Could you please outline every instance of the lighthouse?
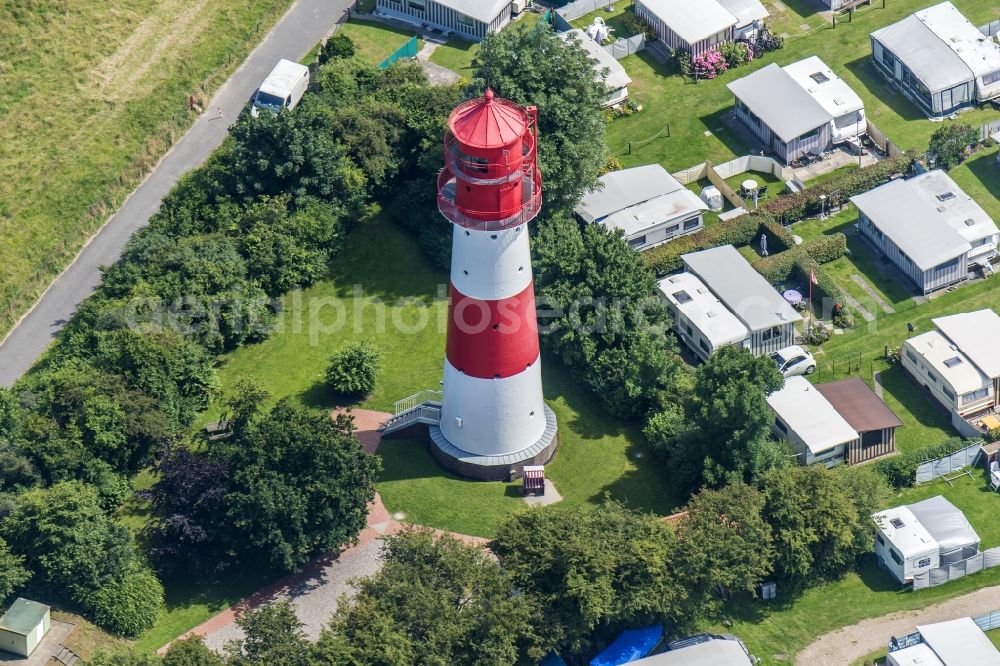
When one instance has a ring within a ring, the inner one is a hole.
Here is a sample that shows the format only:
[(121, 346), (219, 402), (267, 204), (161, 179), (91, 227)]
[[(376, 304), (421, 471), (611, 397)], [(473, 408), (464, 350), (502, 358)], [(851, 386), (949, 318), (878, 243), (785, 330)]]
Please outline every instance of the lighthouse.
[(439, 421), (429, 427), (434, 455), (443, 466), (464, 475), (482, 479), (505, 479), (514, 468), (547, 463), (557, 447), (555, 414), (544, 404), (529, 240), (528, 223), (538, 215), (542, 204), (542, 180), (537, 165), (537, 109), (525, 108), (497, 97), (488, 88), (482, 97), (464, 102), (451, 112), (444, 143), (445, 165), (438, 179), (438, 203), (441, 214), (451, 223), (453, 232), (449, 314)]

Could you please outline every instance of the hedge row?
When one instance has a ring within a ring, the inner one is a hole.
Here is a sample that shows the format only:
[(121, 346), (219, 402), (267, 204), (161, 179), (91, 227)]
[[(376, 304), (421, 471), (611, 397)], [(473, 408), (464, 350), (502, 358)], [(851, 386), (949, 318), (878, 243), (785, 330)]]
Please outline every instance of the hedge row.
[(644, 252), (642, 256), (649, 267), (662, 275), (682, 269), (681, 255), (725, 245), (741, 246), (749, 244), (759, 237), (762, 230), (768, 234), (769, 243), (774, 243), (774, 249), (779, 252), (793, 244), (790, 233), (785, 230), (770, 217), (756, 212), (752, 212), (727, 222), (710, 227), (696, 233), (678, 238)]
[(846, 235), (840, 233), (827, 236), (822, 236), (810, 242), (781, 253), (762, 258), (754, 263), (754, 267), (771, 283), (780, 283), (794, 277), (796, 281), (807, 285), (811, 275), (815, 276), (817, 283), (814, 287), (814, 295), (821, 299), (825, 297), (842, 304), (844, 300), (843, 293), (832, 279), (822, 269), (820, 264), (835, 260), (847, 253)]
[(824, 204), (820, 197), (826, 196), (826, 206), (837, 205), (855, 195), (866, 192), (887, 182), (896, 176), (909, 170), (914, 160), (913, 153), (907, 153), (901, 156), (884, 160), (864, 168), (851, 170), (826, 182), (795, 193), (788, 193), (766, 202), (761, 208), (780, 222), (794, 222), (809, 216), (820, 214)]
[(915, 483), (917, 469), (922, 463), (944, 457), (974, 444), (977, 440), (966, 440), (960, 437), (953, 437), (944, 442), (876, 461), (874, 465), (875, 470), (885, 477), (888, 482), (897, 489), (909, 487)]

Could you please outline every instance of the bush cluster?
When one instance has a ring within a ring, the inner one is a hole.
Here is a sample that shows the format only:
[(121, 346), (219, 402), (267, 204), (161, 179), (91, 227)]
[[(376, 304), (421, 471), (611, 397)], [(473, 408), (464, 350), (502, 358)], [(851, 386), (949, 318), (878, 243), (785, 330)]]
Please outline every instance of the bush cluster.
[(647, 21), (632, 12), (626, 12), (621, 18), (622, 25), (625, 29), (626, 35), (619, 35), (619, 37), (630, 37), (640, 33), (644, 35), (647, 41), (654, 41), (657, 37), (655, 28)]
[(738, 41), (734, 42), (726, 42), (720, 45), (719, 51), (725, 60), (729, 69), (738, 67), (753, 61), (755, 57), (755, 51), (749, 42), (743, 41)]
[(696, 80), (705, 79), (714, 79), (729, 69), (729, 63), (726, 57), (718, 51), (713, 50), (709, 50), (693, 57), (691, 63), (693, 75)]
[(331, 357), (326, 376), (328, 384), (334, 392), (349, 395), (368, 395), (374, 390), (381, 365), (381, 355), (379, 349), (369, 339), (349, 344), (337, 352)]
[[(759, 237), (764, 218), (756, 213), (749, 213), (725, 223), (706, 228), (696, 233), (677, 238), (668, 243), (653, 248), (644, 252), (642, 256), (647, 265), (659, 274), (665, 274), (679, 270), (682, 266), (681, 255), (729, 244), (736, 246), (747, 245)], [(769, 237), (769, 242), (773, 239)]]

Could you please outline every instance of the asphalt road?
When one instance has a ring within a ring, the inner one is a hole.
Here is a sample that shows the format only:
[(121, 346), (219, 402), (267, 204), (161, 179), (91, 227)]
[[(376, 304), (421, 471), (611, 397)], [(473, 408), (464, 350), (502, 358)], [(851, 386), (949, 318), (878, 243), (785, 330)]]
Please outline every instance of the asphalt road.
[(352, 0), (297, 0), (256, 48), (218, 91), (198, 120), (76, 258), (75, 262), (58, 277), (30, 311), (0, 345), (0, 384), (10, 386), (29, 369), (42, 354), (82, 301), (91, 294), (100, 283), (100, 266), (115, 264), (130, 236), (146, 225), (166, 195), (182, 175), (201, 164), (223, 141), (230, 125), (238, 116), (260, 83), (281, 57), (298, 61), (317, 43), (333, 30), (336, 23), (352, 4)]

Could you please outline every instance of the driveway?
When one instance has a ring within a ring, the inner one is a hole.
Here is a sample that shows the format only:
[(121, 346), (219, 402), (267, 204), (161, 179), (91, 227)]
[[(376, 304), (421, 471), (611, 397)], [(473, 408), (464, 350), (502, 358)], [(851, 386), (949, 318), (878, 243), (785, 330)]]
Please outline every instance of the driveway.
[(33, 308), (18, 324), (0, 345), (0, 385), (10, 386), (34, 364), (85, 298), (99, 285), (101, 277), (99, 267), (117, 262), (126, 243), (135, 232), (147, 225), (150, 218), (159, 208), (161, 201), (182, 175), (201, 164), (224, 140), (229, 128), (263, 79), (281, 57), (298, 61), (316, 44), (331, 32), (338, 21), (352, 4), (351, 0), (297, 0), (257, 47), (219, 90), (206, 108), (205, 112), (162, 160), (157, 167), (88, 243), (73, 262), (49, 287)]
[(921, 609), (897, 612), (877, 618), (871, 618), (824, 635), (796, 655), (795, 664), (799, 666), (846, 665), (863, 658), (879, 649), (886, 649), (891, 636), (904, 636), (914, 631), (917, 625), (923, 625), (966, 617), (974, 617), (1000, 609), (1000, 586), (985, 588)]

